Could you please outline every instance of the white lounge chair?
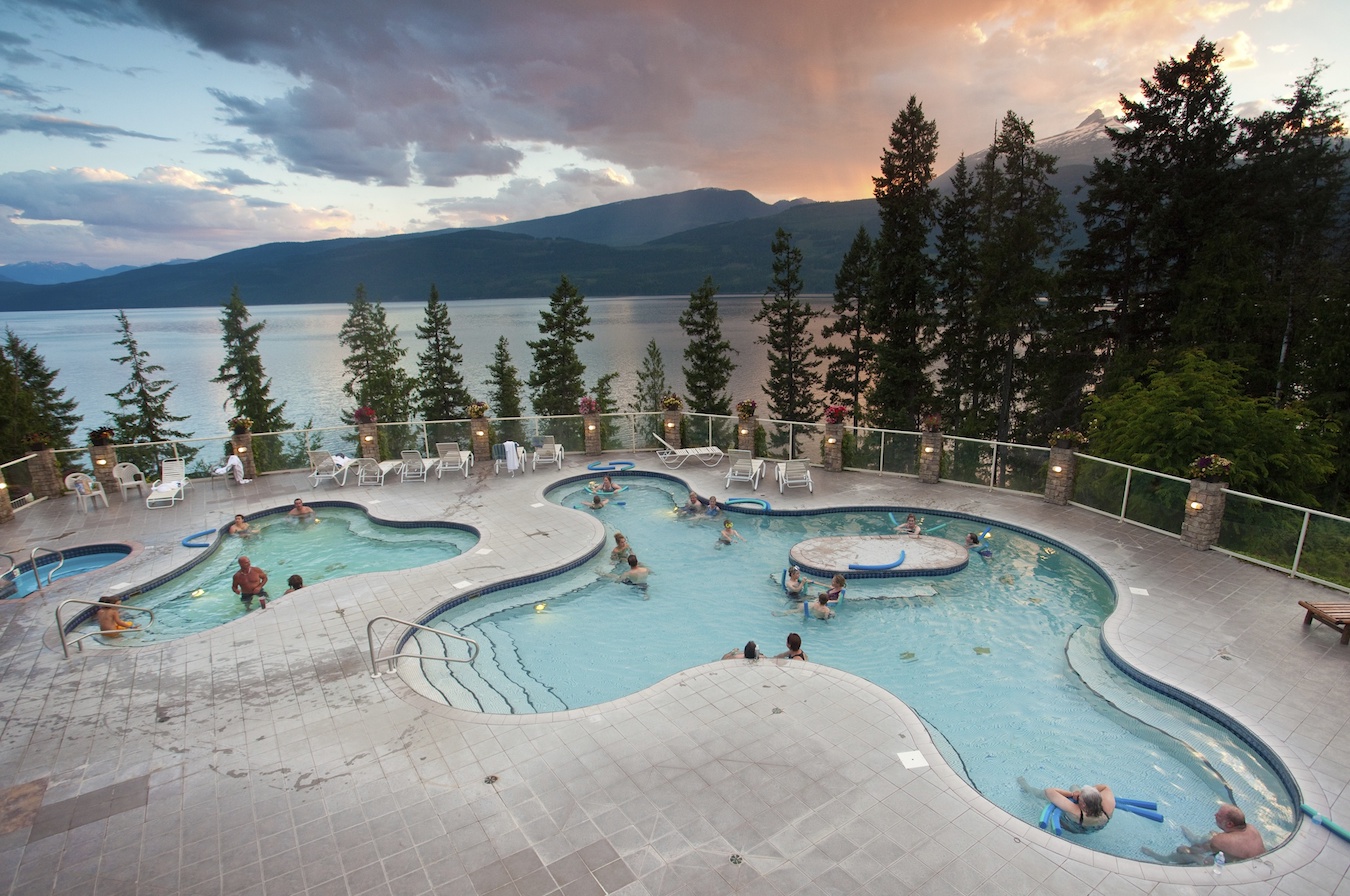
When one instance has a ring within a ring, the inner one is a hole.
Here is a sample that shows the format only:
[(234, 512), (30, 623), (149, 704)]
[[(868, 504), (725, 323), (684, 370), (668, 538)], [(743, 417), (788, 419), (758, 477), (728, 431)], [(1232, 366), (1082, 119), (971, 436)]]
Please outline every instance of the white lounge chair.
[(781, 495), (787, 487), (807, 487), (809, 492), (813, 492), (813, 483), (811, 477), (809, 462), (801, 459), (780, 462), (777, 466), (777, 475)]
[(307, 452), (309, 458), (311, 469), (309, 476), (312, 481), (312, 487), (316, 487), (322, 481), (328, 480), (336, 482), (340, 486), (345, 486), (348, 472), (356, 460), (340, 455), (333, 455), (325, 450), (312, 450)]
[(561, 470), (565, 454), (563, 446), (556, 443), (553, 435), (546, 435), (534, 438), (534, 449), (531, 464), (531, 470), (536, 469), (541, 462), (545, 464), (556, 464), (559, 470)]
[(166, 460), (161, 463), (161, 476), (151, 487), (146, 499), (147, 508), (155, 508), (170, 507), (178, 501), (185, 499), (185, 491), (188, 485), (185, 462), (181, 460)]
[(113, 475), (120, 489), (123, 500), (126, 500), (127, 492), (133, 488), (137, 489), (139, 493), (143, 493), (149, 487), (144, 475), (135, 464), (128, 462), (122, 462), (115, 465), (113, 469)]
[(437, 478), (440, 479), (442, 472), (461, 470), (466, 479), (474, 460), (472, 452), (460, 449), (457, 441), (436, 443), (438, 457), (436, 467)]
[(657, 457), (670, 468), (676, 468), (680, 466), (690, 457), (697, 457), (707, 466), (717, 466), (722, 460), (724, 455), (721, 449), (715, 446), (683, 448), (675, 448), (654, 432), (652, 437), (664, 447), (657, 452)]
[(427, 481), (427, 473), (430, 467), (436, 463), (436, 459), (423, 458), (417, 450), (405, 450), (400, 453), (401, 458), (400, 475), (401, 481)]
[(764, 460), (755, 458), (750, 450), (731, 449), (727, 452), (731, 460), (731, 465), (726, 478), (726, 486), (729, 487), (732, 482), (747, 482), (751, 484), (752, 489), (758, 487), (758, 483), (763, 470)]
[(393, 460), (385, 461), (379, 461), (373, 458), (363, 458), (356, 459), (353, 463), (358, 475), (358, 485), (366, 485), (370, 484), (383, 486), (386, 475), (401, 466), (402, 462)]
[(65, 486), (76, 495), (79, 506), (82, 511), (95, 507), (98, 501), (102, 500), (105, 507), (109, 506), (105, 490), (100, 482), (87, 474), (78, 472), (69, 474), (65, 477)]
[(512, 477), (516, 471), (525, 471), (525, 448), (512, 441), (502, 443), (494, 444), (491, 448), (492, 456), (494, 463), (494, 474), (498, 475), (504, 465)]

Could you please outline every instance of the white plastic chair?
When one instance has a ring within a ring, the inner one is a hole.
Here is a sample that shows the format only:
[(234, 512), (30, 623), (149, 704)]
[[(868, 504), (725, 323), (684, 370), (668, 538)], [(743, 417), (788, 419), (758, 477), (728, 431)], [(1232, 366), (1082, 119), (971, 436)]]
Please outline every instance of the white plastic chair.
[(76, 494), (81, 511), (87, 511), (86, 502), (91, 508), (95, 506), (98, 500), (102, 500), (105, 507), (109, 506), (106, 494), (101, 483), (87, 474), (78, 472), (69, 474), (65, 477), (65, 486)]
[(127, 492), (133, 488), (137, 489), (142, 495), (148, 487), (145, 476), (135, 464), (128, 462), (120, 462), (113, 467), (113, 475), (120, 489), (122, 498), (126, 500)]

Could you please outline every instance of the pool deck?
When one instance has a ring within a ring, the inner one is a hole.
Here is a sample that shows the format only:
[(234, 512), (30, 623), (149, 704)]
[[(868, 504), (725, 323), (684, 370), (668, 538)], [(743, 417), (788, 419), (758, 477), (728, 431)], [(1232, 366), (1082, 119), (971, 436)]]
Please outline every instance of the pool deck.
[[(551, 472), (495, 477), (484, 463), (467, 479), (312, 489), (300, 473), (265, 476), (243, 488), (197, 481), (182, 505), (150, 512), (136, 499), (81, 514), (72, 496), (36, 505), (0, 529), (0, 551), (26, 555), (29, 547), (130, 540), (145, 546), (126, 565), (66, 581), (31, 599), (0, 602), (0, 791), (0, 891), (27, 894), (412, 894), (693, 896), (723, 894), (1205, 894), (1350, 894), (1350, 845), (1305, 820), (1288, 842), (1257, 861), (1230, 864), (1223, 873), (1134, 862), (1084, 850), (1005, 813), (972, 790), (941, 760), (916, 716), (898, 699), (863, 680), (814, 663), (701, 663), (637, 695), (590, 709), (533, 717), (484, 717), (431, 704), (394, 677), (371, 678), (365, 624), (379, 614), (410, 618), (473, 586), (556, 567), (598, 544), (604, 532), (596, 517), (542, 502), (548, 484), (587, 472), (579, 454)], [(1337, 600), (1334, 592), (1084, 510), (1047, 505), (1038, 498), (894, 476), (813, 471), (816, 492), (755, 490), (779, 509), (848, 505), (884, 505), (963, 512), (1039, 531), (1091, 556), (1116, 582), (1120, 604), (1104, 628), (1109, 644), (1136, 668), (1220, 707), (1264, 739), (1290, 768), (1307, 803), (1342, 823), (1350, 823), (1350, 651), (1327, 626), (1304, 627), (1298, 600)], [(285, 505), (296, 498), (354, 501), (389, 519), (443, 519), (471, 524), (483, 532), (480, 546), (434, 567), (315, 584), (219, 629), (146, 649), (91, 649), (64, 660), (52, 626), (55, 605), (67, 597), (93, 598), (114, 582), (151, 578), (191, 557), (181, 538), (244, 513)], [(724, 487), (725, 469), (689, 464), (673, 473), (704, 495), (747, 496), (746, 486)], [(638, 469), (666, 472), (650, 454)]]

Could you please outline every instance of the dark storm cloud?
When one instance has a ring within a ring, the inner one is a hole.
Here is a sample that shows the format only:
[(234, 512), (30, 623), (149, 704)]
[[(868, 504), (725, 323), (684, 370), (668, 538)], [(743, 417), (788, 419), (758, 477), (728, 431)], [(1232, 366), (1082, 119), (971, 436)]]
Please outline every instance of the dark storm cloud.
[(96, 147), (104, 147), (111, 138), (128, 137), (170, 142), (174, 139), (129, 130), (109, 125), (103, 125), (46, 115), (27, 115), (0, 113), (0, 134), (13, 131), (36, 133), (51, 137), (61, 137), (82, 140)]

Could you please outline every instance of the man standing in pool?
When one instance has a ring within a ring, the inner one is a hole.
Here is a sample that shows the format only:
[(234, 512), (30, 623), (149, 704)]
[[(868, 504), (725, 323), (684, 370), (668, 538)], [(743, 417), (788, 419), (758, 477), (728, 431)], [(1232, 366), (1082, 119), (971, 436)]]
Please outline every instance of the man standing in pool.
[(238, 561), (240, 569), (234, 574), (232, 582), (232, 590), (237, 594), (247, 610), (251, 610), (254, 597), (259, 598), (261, 609), (267, 609), (267, 596), (264, 589), (269, 579), (265, 571), (252, 565), (247, 556), (239, 556)]

